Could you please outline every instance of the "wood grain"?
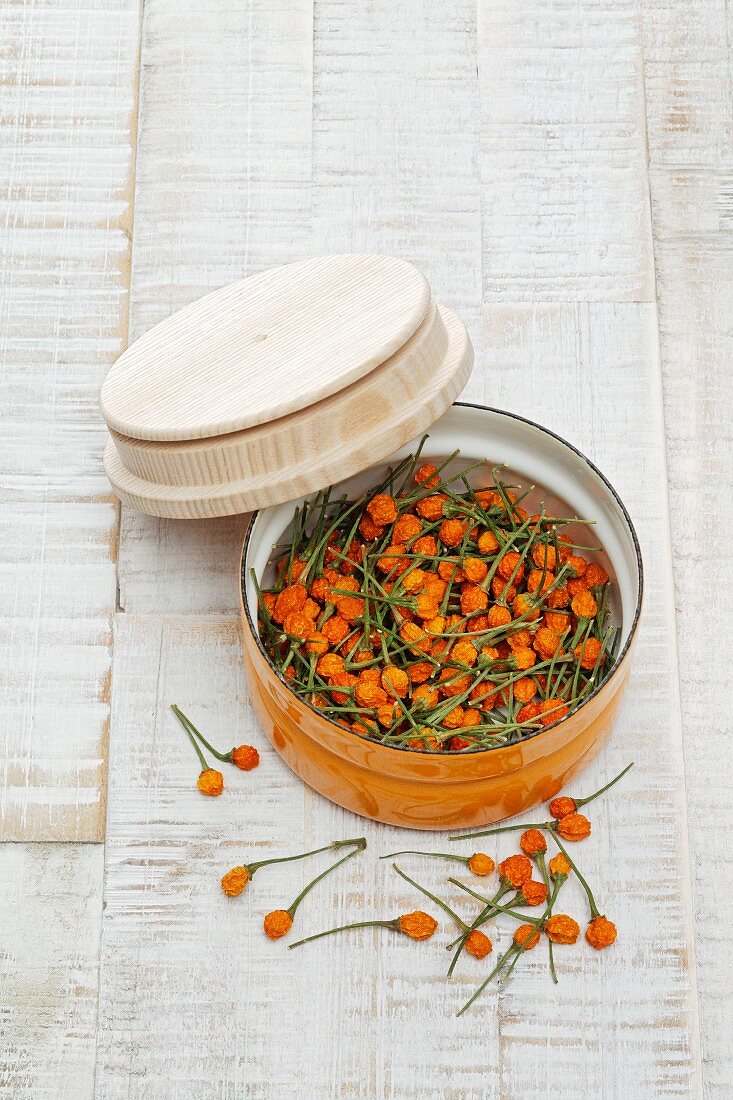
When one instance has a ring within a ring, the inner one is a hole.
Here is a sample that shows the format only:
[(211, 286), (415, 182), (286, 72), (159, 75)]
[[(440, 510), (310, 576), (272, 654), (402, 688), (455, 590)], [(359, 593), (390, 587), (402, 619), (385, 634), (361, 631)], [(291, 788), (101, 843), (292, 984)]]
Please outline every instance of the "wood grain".
[[(722, 3), (643, 3), (651, 192), (667, 440), (667, 461), (677, 613), (677, 629), (693, 891), (703, 1073), (705, 1096), (726, 1096), (733, 1071), (733, 1047), (727, 1022), (733, 973), (725, 925), (718, 921), (719, 897), (733, 890), (733, 858), (717, 838), (730, 829), (733, 788), (730, 771), (721, 766), (720, 740), (729, 725), (718, 704), (733, 687), (733, 678), (722, 639), (730, 636), (733, 607), (729, 574), (728, 532), (733, 522), (733, 445), (729, 411), (733, 406), (731, 315), (733, 308), (733, 137), (728, 4)], [(701, 611), (700, 593), (716, 593)]]
[(290, 414), (296, 414), (362, 380), (401, 350), (422, 326), (432, 302), (428, 282), (415, 266), (392, 256), (374, 254), (340, 254), (302, 260), (270, 269), (211, 292), (154, 326), (125, 351), (108, 374), (101, 391), (100, 406), (110, 429), (139, 440), (197, 440), (264, 425)]
[(0, 1096), (9, 1100), (92, 1100), (94, 1093), (99, 944), (101, 922), (104, 850), (100, 844), (15, 844), (0, 844), (0, 924), (4, 932), (0, 961)]
[[(641, 540), (646, 572), (646, 599), (635, 669), (621, 720), (610, 746), (587, 776), (612, 773), (632, 756), (637, 763), (628, 780), (633, 795), (609, 800), (598, 808), (606, 854), (582, 853), (595, 882), (603, 882), (621, 921), (628, 920), (636, 943), (649, 946), (615, 961), (624, 973), (595, 970), (597, 957), (574, 968), (567, 997), (545, 985), (526, 987), (521, 1005), (512, 989), (500, 1003), (501, 1097), (541, 1094), (555, 1081), (581, 1078), (587, 1094), (624, 1097), (632, 1079), (635, 1096), (701, 1096), (683, 772), (659, 352), (646, 159), (641, 15), (634, 4), (591, 3), (534, 6), (518, 15), (510, 5), (479, 5), (479, 59), (481, 79), (485, 353), (484, 398), (497, 406), (533, 415), (580, 446), (610, 478), (630, 509)], [(610, 988), (622, 990), (623, 1012), (614, 1008)], [(632, 439), (635, 459), (629, 463), (628, 444)]]
[[(248, 706), (237, 623), (227, 619), (123, 616), (119, 619), (116, 643), (120, 671), (115, 685), (101, 979), (101, 1016), (97, 1079), (106, 1099), (144, 1097), (238, 1095), (242, 1089), (264, 1096), (407, 1096), (418, 1071), (427, 1097), (497, 1095), (483, 1091), (495, 1075), (482, 1066), (496, 1040), (491, 997), (472, 1019), (456, 1021), (453, 1008), (471, 992), (478, 970), (473, 962), (452, 992), (443, 984), (444, 952), (437, 943), (415, 952), (415, 945), (376, 932), (335, 939), (326, 953), (314, 947), (287, 954), (286, 942), (270, 943), (259, 924), (267, 911), (288, 903), (328, 857), (261, 872), (241, 899), (225, 899), (218, 884), (222, 872), (241, 860), (306, 850), (337, 838), (367, 833), (370, 850), (324, 884), (301, 909), (297, 923), (305, 934), (349, 918), (416, 908), (421, 900), (409, 887), (396, 887), (394, 873), (375, 856), (418, 841), (421, 835), (360, 820), (307, 790), (268, 747)], [(204, 799), (195, 788), (198, 761), (168, 706), (175, 700), (217, 744), (253, 742), (263, 755), (259, 770), (244, 774), (227, 767), (225, 792), (218, 801)], [(483, 1052), (481, 1068), (456, 1065), (454, 1052), (460, 1040)], [(424, 1044), (411, 1042), (417, 1019)], [(434, 866), (426, 880), (438, 884), (442, 876)], [(197, 1044), (185, 1041), (195, 1026)], [(175, 1060), (161, 1053), (176, 1048)]]
[(111, 616), (116, 596), (116, 549), (117, 509), (112, 503), (16, 504), (0, 513), (0, 584), (6, 597), (0, 619), (0, 689), (2, 693), (2, 737), (4, 748), (0, 770), (0, 833), (6, 840), (63, 840), (69, 837), (90, 840), (103, 836), (112, 649)]
[[(355, 819), (302, 787), (264, 747), (247, 706), (236, 626), (239, 517), (197, 524), (122, 514), (115, 683), (100, 1030), (95, 1079), (94, 1032), (102, 847), (10, 844), (0, 848), (4, 950), (0, 959), (0, 1096), (27, 1098), (370, 1096), (401, 1100), (419, 1091), (430, 1100), (520, 1100), (568, 1085), (604, 1100), (701, 1096), (684, 805), (688, 804), (705, 1097), (727, 1097), (733, 1064), (728, 1031), (729, 934), (719, 910), (733, 871), (722, 837), (733, 793), (722, 766), (720, 698), (730, 683), (725, 641), (730, 616), (725, 511), (731, 478), (729, 424), (731, 170), (730, 17), (723, 0), (535, 0), (528, 6), (455, 0), (445, 4), (214, 0), (205, 11), (191, 0), (146, 0), (131, 310), (132, 337), (208, 290), (270, 266), (323, 252), (377, 250), (416, 260), (440, 298), (467, 322), (478, 356), (467, 397), (533, 415), (584, 447), (622, 492), (641, 530), (651, 589), (630, 697), (612, 745), (577, 787), (587, 791), (634, 756), (637, 764), (619, 795), (597, 806), (582, 863), (622, 932), (614, 953), (558, 952), (561, 986), (550, 987), (540, 953), (458, 1026), (451, 1013), (475, 987), (477, 963), (446, 988), (441, 948), (370, 933), (291, 953), (261, 936), (261, 914), (292, 899), (311, 867), (265, 872), (233, 906), (220, 895), (216, 878), (231, 858), (316, 844), (353, 831)], [(0, 835), (99, 837), (116, 546), (115, 508), (102, 469), (96, 387), (125, 342), (138, 4), (23, 1), (2, 11), (0, 141), (4, 427), (0, 447), (4, 589), (2, 699), (6, 709)], [(398, 847), (426, 846), (422, 837), (368, 825), (369, 857), (324, 884), (302, 913), (303, 933), (355, 916), (427, 904), (373, 857)], [(256, 742), (264, 753), (259, 773), (232, 776), (222, 800), (206, 801), (193, 789), (196, 759), (166, 709), (175, 697), (215, 739)], [(414, 856), (404, 867), (448, 898), (444, 866)], [(670, 567), (670, 519), (676, 583), (678, 661)], [(568, 885), (568, 911), (582, 915), (582, 897)]]
[(1, 388), (4, 426), (0, 443), (3, 579), (9, 598), (3, 606), (0, 693), (3, 703), (3, 785), (0, 797), (0, 839), (97, 840), (103, 836), (105, 764), (111, 658), (109, 636), (115, 603), (116, 509), (99, 461), (105, 432), (95, 413), (97, 390), (107, 367), (123, 347), (126, 331), (130, 244), (131, 190), (137, 75), (138, 3), (128, 0), (89, 4), (68, 0), (5, 5), (0, 15), (3, 96), (0, 117), (0, 314), (3, 330)]
[[(569, 956), (558, 991), (548, 986), (543, 959), (534, 957), (512, 985), (457, 1024), (452, 1015), (477, 980), (468, 965), (453, 988), (444, 985), (442, 952), (367, 933), (368, 951), (346, 938), (287, 957), (259, 934), (257, 919), (299, 884), (283, 873), (257, 880), (232, 919), (215, 881), (242, 828), (261, 851), (285, 828), (292, 849), (349, 832), (354, 820), (298, 785), (266, 751), (261, 773), (233, 779), (229, 809), (222, 797), (215, 818), (192, 787), (192, 753), (165, 715), (165, 705), (185, 689), (196, 720), (225, 741), (258, 737), (244, 703), (237, 640), (231, 620), (125, 616), (118, 629), (119, 691), (115, 705), (110, 835), (108, 920), (105, 927), (100, 1079), (124, 1095), (175, 1095), (185, 1080), (193, 1095), (235, 1094), (245, 1080), (251, 1093), (405, 1097), (418, 1079), (427, 1097), (504, 1098), (543, 1094), (555, 1081), (584, 1077), (594, 1095), (623, 1100), (630, 1072), (641, 1097), (698, 1095), (694, 984), (691, 966), (669, 553), (655, 308), (632, 300), (651, 297), (648, 200), (636, 128), (604, 137), (606, 153), (616, 139), (631, 174), (618, 170), (608, 184), (590, 171), (569, 177), (564, 198), (581, 217), (579, 238), (562, 241), (562, 215), (548, 209), (540, 238), (516, 241), (517, 264), (531, 275), (510, 294), (608, 297), (596, 304), (534, 306), (510, 299), (488, 307), (472, 396), (539, 416), (586, 448), (611, 475), (626, 470), (625, 492), (642, 526), (653, 578), (652, 599), (631, 697), (612, 747), (587, 775), (587, 789), (625, 763), (633, 747), (638, 764), (625, 796), (598, 808), (595, 839), (583, 861), (593, 881), (605, 884), (623, 935), (613, 956)], [(444, 301), (459, 302), (473, 332), (481, 333), (481, 259), (476, 234), (481, 209), (497, 210), (490, 174), (479, 192), (477, 147), (466, 156), (466, 131), (440, 139), (458, 90), (438, 42), (457, 46), (461, 117), (474, 120), (478, 87), (471, 75), (472, 7), (450, 3), (428, 23), (417, 3), (355, 11), (337, 2), (317, 6), (315, 29), (312, 236), (320, 249), (377, 248), (416, 258)], [(385, 866), (368, 860), (344, 881), (331, 879), (303, 914), (305, 932), (346, 918), (419, 903), (412, 890), (398, 889)], [(603, 93), (607, 106), (619, 95), (635, 128), (643, 118), (639, 25), (625, 7), (602, 12), (613, 28), (622, 74), (610, 67)], [(207, 580), (200, 563), (163, 582), (170, 610), (184, 610), (191, 589), (197, 611), (206, 611)], [(216, 1075), (184, 1042), (201, 996), (201, 944), (207, 945), (207, 1035)], [(152, 574), (128, 557), (123, 585), (135, 612), (156, 597)], [(591, 226), (609, 193), (613, 209), (604, 225), (622, 229), (607, 257), (592, 250)], [(416, 50), (390, 32), (408, 18), (423, 56), (435, 57), (435, 94), (428, 96)], [(417, 836), (366, 824), (371, 848), (383, 852), (425, 842)], [(594, 129), (582, 121), (563, 129), (571, 163), (582, 164)], [(446, 170), (446, 183), (413, 182), (425, 159), (425, 134), (435, 135), (436, 158)], [(572, 60), (587, 86), (592, 58), (600, 57), (601, 13), (591, 19), (595, 47), (578, 47)], [(420, 879), (447, 895), (444, 868), (416, 859)], [(154, 1051), (171, 1044), (183, 1052), (169, 1079)], [(563, 13), (571, 39), (583, 42), (585, 10)], [(545, 45), (535, 27), (536, 70), (560, 62)], [(168, 530), (157, 525), (149, 562), (160, 565)], [(220, 608), (227, 598), (218, 568), (208, 592)], [(306, 1051), (292, 1016), (294, 1002), (308, 1020)], [(497, 55), (481, 54), (482, 87)], [(557, 276), (534, 283), (545, 257)], [(277, 1027), (268, 989), (279, 982)], [(223, 950), (213, 928), (235, 929)], [(630, 436), (639, 454), (632, 470), (626, 458)], [(257, 779), (257, 798), (244, 801), (249, 779)], [(582, 912), (581, 899), (571, 892), (570, 911)], [(484, 258), (496, 233), (484, 230)], [(624, 81), (635, 76), (627, 102)]]
[(478, 42), (481, 77), (481, 163), (484, 297), (488, 300), (591, 300), (652, 301), (655, 295), (646, 167), (641, 29), (636, 0), (533, 0), (528, 4), (478, 2)]
[[(478, 85), (476, 77), (476, 4), (467, 0), (453, 0), (436, 6), (415, 0), (354, 6), (349, 0), (324, 0), (315, 6), (313, 99), (313, 178), (318, 184), (352, 182), (373, 184), (434, 185), (450, 204), (450, 184), (478, 179)], [(408, 227), (411, 213), (407, 206), (402, 207)], [(386, 217), (390, 210), (382, 206), (381, 217)]]
[(203, 524), (198, 521), (176, 521), (153, 518), (129, 509), (122, 509), (119, 557), (120, 610), (131, 612), (164, 613), (185, 608), (189, 614), (228, 614), (235, 619), (239, 605), (238, 572), (243, 532), (249, 516), (232, 516), (208, 520)]

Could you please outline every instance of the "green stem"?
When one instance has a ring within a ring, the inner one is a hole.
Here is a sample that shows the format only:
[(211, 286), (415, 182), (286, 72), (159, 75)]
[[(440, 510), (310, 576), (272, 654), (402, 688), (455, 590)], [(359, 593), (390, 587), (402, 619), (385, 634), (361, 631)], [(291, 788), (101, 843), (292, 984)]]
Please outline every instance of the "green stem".
[(387, 859), (392, 858), (406, 854), (412, 854), (437, 858), (441, 858), (461, 862), (467, 865), (471, 857), (467, 857), (451, 854), (444, 853), (426, 852), (414, 850), (403, 850), (378, 857), (381, 859)]
[(364, 838), (358, 838), (347, 840), (337, 841), (314, 850), (287, 857), (278, 857), (246, 864), (245, 865), (252, 876), (257, 870), (265, 866), (281, 863), (295, 861), (309, 857), (326, 851), (337, 850), (342, 847), (354, 845), (358, 847), (362, 846), (364, 842)]
[(581, 884), (586, 894), (588, 901), (592, 920), (601, 915), (597, 906), (592, 892), (587, 882), (565, 847), (555, 832), (554, 837), (555, 842), (568, 861), (570, 865)]
[[(498, 903), (492, 901), (492, 910), (506, 914), (521, 922), (535, 924), (538, 928), (541, 924), (543, 918), (534, 918), (527, 915), (515, 912), (512, 908), (499, 905)], [(481, 896), (457, 880), (450, 877), (449, 881), (467, 893), (480, 900), (484, 900)], [(510, 904), (521, 904), (521, 891), (518, 891), (517, 895)]]
[(398, 500), (404, 494), (411, 482), (412, 477), (417, 467), (423, 448), (429, 437), (427, 433), (422, 436), (414, 454), (410, 456), (407, 471), (404, 479), (396, 494)]
[[(559, 888), (556, 883), (552, 889), (544, 852), (536, 852), (536, 860), (541, 872), (542, 879), (548, 891), (548, 901), (547, 910), (548, 918), (552, 913), (552, 908)], [(552, 980), (554, 984), (559, 984), (554, 961), (553, 942), (549, 935), (547, 938), (548, 948), (549, 966)]]
[(521, 955), (524, 953), (525, 949), (522, 945), (518, 945), (518, 948), (512, 961), (508, 969), (501, 979), (502, 983), (506, 984), (511, 976), (514, 968)]
[(301, 945), (342, 931), (356, 928), (373, 927), (385, 927), (395, 931), (399, 931), (399, 918), (389, 920), (370, 920), (352, 923), (332, 928), (327, 930), (304, 938), (289, 945), (289, 949), (295, 948)]
[(195, 735), (209, 751), (220, 761), (231, 762), (231, 751), (227, 754), (221, 754), (209, 743), (186, 715), (182, 712), (178, 706), (174, 704), (171, 709), (190, 736)]
[(446, 912), (462, 930), (466, 930), (468, 926), (449, 905), (423, 887), (401, 870), (397, 865), (393, 863), (393, 868), (403, 879), (409, 883), (420, 892), (431, 900)]
[[(554, 820), (533, 824), (526, 823), (519, 825), (513, 825), (448, 837), (449, 842), (470, 839), (515, 831), (523, 831), (533, 828), (552, 832), (555, 836), (556, 823)], [(610, 789), (633, 767), (635, 762), (631, 762), (614, 778), (594, 793), (584, 798), (574, 799), (575, 803), (578, 808), (586, 805)]]
[(548, 950), (549, 966), (552, 980), (554, 984), (558, 984), (559, 979), (558, 978), (554, 960), (554, 948), (553, 941), (547, 936)]
[(202, 771), (210, 770), (207, 762), (196, 740), (186, 725), (182, 723), (183, 727), (193, 746), (201, 763)]
[[(503, 984), (508, 981), (520, 956), (524, 954), (527, 949), (524, 945), (518, 944), (513, 944), (505, 954), (500, 962), (495, 969), (476, 991), (470, 999), (463, 1007), (458, 1014), (459, 1016), (463, 1014), (484, 990), (488, 984), (504, 965), (510, 956), (513, 955), (512, 961), (507, 972), (502, 979)], [(537, 926), (537, 922), (523, 917), (517, 917), (524, 923), (530, 923)], [(549, 905), (540, 923), (540, 928), (547, 918), (549, 910)], [(497, 906), (505, 913), (507, 910)]]
[(498, 893), (494, 898), (490, 898), (461, 883), (457, 880), (453, 878), (449, 878), (448, 881), (458, 886), (477, 900), (481, 901), (486, 906), (493, 906), (498, 898)]
[(494, 898), (474, 920), (459, 939), (457, 948), (454, 952), (447, 974), (448, 977), (451, 977), (460, 956), (470, 933), (492, 918), (496, 910), (496, 905), (499, 899), (505, 895), (511, 888), (510, 884), (506, 883), (502, 883)]
[(287, 909), (287, 911), (293, 919), (294, 918), (297, 908), (310, 891), (323, 879), (333, 872), (341, 865), (366, 848), (366, 838), (359, 838), (359, 841), (355, 841), (353, 849), (348, 853), (323, 871), (306, 886)]
[(555, 823), (554, 820), (535, 824), (529, 823), (507, 826), (465, 834), (447, 837), (450, 842), (477, 838), (478, 837), (494, 835), (509, 832), (518, 831), (522, 832), (529, 829), (551, 830)]
[(502, 969), (506, 965), (510, 958), (518, 956), (519, 950), (517, 946), (513, 944), (497, 963), (495, 967), (457, 1014), (460, 1017), (466, 1012), (482, 993), (487, 986)]
[(581, 807), (586, 805), (603, 794), (616, 784), (634, 765), (633, 760), (613, 779), (594, 793), (584, 798), (575, 799), (576, 806)]

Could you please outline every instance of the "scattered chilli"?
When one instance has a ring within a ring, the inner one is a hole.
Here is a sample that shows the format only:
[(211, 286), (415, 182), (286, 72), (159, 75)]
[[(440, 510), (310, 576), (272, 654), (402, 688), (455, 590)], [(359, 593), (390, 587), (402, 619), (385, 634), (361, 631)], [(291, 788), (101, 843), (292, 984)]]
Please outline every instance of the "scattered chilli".
[(217, 797), (222, 794), (224, 787), (223, 774), (217, 770), (210, 768), (202, 751), (185, 718), (175, 706), (171, 707), (181, 723), (195, 750), (201, 765), (201, 771), (197, 780), (197, 787), (202, 794), (212, 797)]
[[(259, 765), (259, 751), (251, 745), (241, 745), (233, 748), (227, 753), (221, 753), (212, 746), (177, 705), (172, 705), (171, 709), (176, 716), (191, 740), (202, 762), (203, 758), (198, 743), (199, 742), (219, 761), (231, 763), (241, 770), (248, 771), (252, 770)], [(209, 769), (216, 776), (220, 776), (219, 790), (203, 790), (200, 779), (198, 784), (203, 793), (212, 794), (220, 794), (223, 789), (223, 778), (220, 773)]]
[[(234, 897), (242, 894), (244, 890), (256, 872), (263, 867), (283, 863), (298, 861), (323, 852), (339, 850), (345, 847), (353, 847), (355, 852), (363, 850), (366, 846), (365, 838), (357, 838), (337, 841), (313, 850), (290, 856), (277, 857), (235, 866), (222, 877), (221, 882), (222, 889), (227, 896)], [(317, 877), (295, 901), (290, 908), (294, 911), (311, 888), (344, 860), (343, 859)]]
[(422, 911), (414, 911), (392, 919), (382, 920), (368, 920), (351, 923), (326, 930), (304, 938), (288, 946), (292, 949), (321, 938), (347, 930), (370, 927), (383, 927), (403, 934), (416, 941), (423, 941), (431, 938), (438, 927), (437, 921), (430, 915)]
[(495, 866), (494, 860), (484, 853), (476, 852), (469, 856), (463, 856), (452, 853), (446, 853), (424, 852), (412, 850), (404, 850), (383, 855), (379, 859), (386, 859), (404, 855), (419, 855), (461, 862), (475, 875), (479, 877), (485, 877), (493, 873)]
[[(281, 938), (289, 932), (293, 924), (296, 912), (303, 900), (317, 884), (343, 864), (357, 854), (365, 849), (367, 845), (366, 839), (362, 837), (346, 843), (353, 846), (351, 851), (323, 871), (305, 886), (286, 910), (276, 910), (269, 913), (265, 916), (263, 923), (265, 934), (272, 940)], [(339, 842), (343, 846), (344, 842)]]
[[(503, 914), (516, 922), (509, 947), (457, 1015), (467, 1012), (497, 975), (506, 983), (524, 953), (534, 950), (544, 938), (547, 945), (551, 978), (558, 981), (553, 952), (556, 945), (573, 946), (580, 938), (580, 924), (571, 914), (554, 912), (560, 891), (571, 875), (576, 877), (586, 895), (589, 913), (584, 940), (598, 952), (611, 946), (617, 938), (617, 926), (601, 912), (590, 886), (562, 841), (582, 842), (591, 835), (591, 821), (579, 811), (615, 785), (630, 770), (632, 764), (592, 794), (581, 799), (559, 794), (549, 802), (552, 819), (540, 823), (504, 826), (467, 835), (474, 836), (520, 831), (519, 850), (498, 862), (484, 852), (465, 854), (404, 850), (380, 858), (415, 855), (458, 862), (475, 875), (485, 879), (498, 870), (499, 887), (489, 896), (452, 877), (447, 881), (480, 904), (480, 912), (472, 919), (465, 919), (449, 904), (392, 863), (395, 873), (447, 914), (460, 933), (447, 947), (454, 952), (448, 972), (450, 977), (463, 950), (480, 961), (493, 952), (493, 942), (481, 927)], [(337, 841), (311, 851), (241, 864), (230, 869), (221, 879), (222, 890), (229, 898), (241, 895), (256, 872), (265, 866), (302, 860), (326, 851), (350, 850), (308, 882), (288, 907), (269, 911), (262, 922), (266, 937), (278, 941), (291, 931), (299, 906), (318, 883), (367, 847), (365, 837)], [(344, 931), (367, 928), (386, 928), (419, 942), (431, 939), (439, 926), (434, 917), (420, 909), (389, 919), (368, 919), (352, 922), (309, 935), (289, 945), (291, 949)], [(221, 774), (209, 768), (198, 744), (199, 740), (219, 758), (234, 762), (235, 752), (218, 755), (178, 708), (173, 709), (197, 751), (203, 768), (198, 784), (203, 793), (218, 794), (222, 788)], [(405, 686), (391, 665), (379, 672), (379, 684), (375, 678), (364, 682), (378, 690), (388, 684), (398, 699)], [(374, 498), (367, 518), (374, 523), (391, 513), (387, 500)], [(301, 613), (292, 609), (292, 591), (279, 611), (287, 617)], [(548, 838), (556, 845), (557, 852), (548, 858)], [(518, 571), (516, 562), (511, 562), (511, 577), (515, 579)], [(436, 475), (421, 468), (419, 475), (433, 479)], [(468, 649), (463, 653), (465, 667), (471, 667)], [(525, 910), (541, 910), (534, 917)]]
[(477, 959), (484, 959), (493, 949), (492, 941), (482, 932), (477, 929), (470, 929), (466, 922), (445, 902), (430, 892), (402, 871), (397, 865), (393, 863), (393, 869), (405, 880), (445, 911), (462, 931), (467, 934), (465, 947), (467, 952)]
[(418, 454), (405, 459), (386, 479), (356, 500), (332, 500), (330, 489), (307, 501), (295, 515), (289, 542), (275, 548), (274, 582), (258, 592), (260, 637), (272, 663), (296, 694), (330, 720), (361, 736), (390, 746), (422, 752), (467, 752), (511, 744), (559, 722), (584, 702), (611, 670), (619, 632), (612, 622), (613, 585), (603, 565), (580, 552), (590, 548), (573, 541), (587, 520), (525, 510), (530, 492), (505, 483), (485, 463), (459, 464), (457, 452), (439, 466), (421, 460)]
[[(575, 799), (568, 796), (554, 797), (549, 805), (553, 820), (532, 825), (505, 826), (467, 835), (471, 837), (521, 830), (519, 845), (523, 853), (510, 856), (498, 865), (503, 885), (493, 898), (487, 898), (465, 884), (453, 879), (448, 880), (482, 903), (483, 909), (468, 931), (501, 913), (522, 922), (514, 933), (512, 945), (457, 1015), (462, 1015), (477, 999), (493, 978), (504, 971), (503, 980), (507, 980), (522, 954), (536, 946), (544, 934), (547, 941), (551, 978), (557, 982), (553, 951), (554, 945), (574, 945), (580, 936), (580, 925), (575, 918), (565, 913), (553, 913), (560, 890), (572, 873), (576, 876), (587, 898), (590, 916), (584, 937), (590, 946), (599, 951), (611, 946), (617, 938), (617, 926), (601, 913), (589, 884), (563, 844), (563, 840), (577, 842), (591, 835), (591, 823), (577, 808), (587, 805), (614, 786), (634, 765), (630, 764), (609, 782), (587, 797)], [(534, 919), (516, 911), (514, 906), (545, 904), (543, 915)], [(507, 905), (500, 904), (501, 895), (510, 883), (518, 889)], [(554, 839), (558, 851), (546, 864), (547, 834)], [(540, 871), (542, 883), (531, 878), (531, 859), (535, 861)], [(460, 947), (448, 972), (453, 969)], [(455, 841), (467, 837), (450, 837)]]

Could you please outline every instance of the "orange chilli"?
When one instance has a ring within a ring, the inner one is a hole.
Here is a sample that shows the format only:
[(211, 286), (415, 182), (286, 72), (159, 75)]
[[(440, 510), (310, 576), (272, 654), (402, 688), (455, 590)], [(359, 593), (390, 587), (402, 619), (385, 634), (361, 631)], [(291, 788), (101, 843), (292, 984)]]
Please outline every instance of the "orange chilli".
[[(372, 485), (361, 498), (332, 500), (329, 489), (304, 502), (289, 543), (275, 552), (272, 586), (258, 594), (260, 638), (270, 661), (296, 694), (318, 709), (324, 720), (387, 746), (419, 752), (479, 751), (520, 742), (563, 720), (613, 666), (617, 629), (608, 625), (617, 601), (609, 598), (608, 575), (600, 564), (587, 560), (559, 530), (567, 520), (529, 513), (517, 503), (525, 487), (504, 485), (494, 471), (493, 482), (475, 490), (459, 468), (446, 471), (431, 462), (409, 455), (378, 485)], [(237, 760), (255, 759), (238, 752)]]
[(430, 915), (422, 911), (414, 911), (392, 919), (384, 920), (367, 920), (355, 922), (335, 927), (299, 940), (290, 945), (290, 950), (309, 942), (348, 930), (364, 928), (380, 927), (401, 933), (416, 941), (424, 941), (431, 938), (438, 926), (437, 921)]
[(553, 943), (562, 944), (572, 944), (576, 943), (579, 936), (580, 928), (577, 922), (571, 917), (565, 914), (553, 914), (547, 921), (544, 929), (546, 934)]
[(338, 842), (330, 847), (334, 848), (346, 846), (350, 846), (352, 850), (323, 871), (305, 886), (287, 909), (274, 910), (265, 916), (263, 924), (265, 934), (272, 940), (281, 938), (289, 932), (293, 924), (297, 910), (304, 899), (317, 884), (348, 860), (366, 848), (366, 839), (362, 837), (355, 840)]
[(599, 915), (592, 919), (588, 925), (586, 930), (585, 937), (588, 943), (596, 950), (602, 950), (612, 945), (615, 941), (617, 937), (617, 930), (616, 925), (605, 917)]
[(563, 839), (574, 842), (580, 841), (587, 838), (591, 833), (591, 824), (587, 817), (578, 813), (570, 813), (559, 819), (556, 826), (558, 833)]

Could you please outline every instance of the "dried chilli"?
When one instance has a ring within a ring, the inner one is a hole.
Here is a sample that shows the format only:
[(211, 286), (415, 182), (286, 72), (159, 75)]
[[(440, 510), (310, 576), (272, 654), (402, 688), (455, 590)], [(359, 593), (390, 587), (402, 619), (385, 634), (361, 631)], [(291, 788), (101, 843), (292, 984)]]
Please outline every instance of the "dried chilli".
[(194, 747), (204, 770), (199, 777), (197, 784), (202, 793), (210, 795), (220, 795), (223, 790), (223, 774), (208, 767), (200, 747), (199, 742), (219, 761), (231, 763), (241, 770), (250, 771), (259, 765), (259, 751), (252, 745), (240, 745), (223, 754), (213, 747), (175, 703), (171, 709), (186, 732)]
[(306, 501), (295, 515), (289, 541), (274, 548), (274, 583), (258, 590), (259, 635), (271, 662), (295, 693), (326, 718), (356, 734), (396, 748), (425, 752), (469, 752), (514, 743), (562, 720), (583, 703), (611, 671), (619, 632), (612, 622), (613, 586), (603, 565), (584, 556), (563, 529), (590, 521), (538, 512), (531, 515), (520, 504), (531, 491), (507, 484), (483, 462), (457, 469), (458, 451), (438, 466), (420, 459), (425, 438), (417, 452), (392, 469), (384, 481), (355, 500), (333, 499), (331, 488)]

